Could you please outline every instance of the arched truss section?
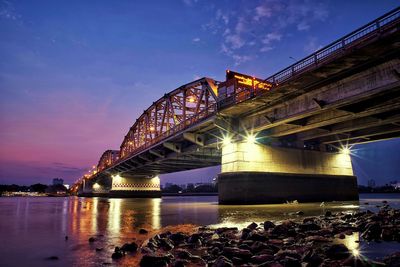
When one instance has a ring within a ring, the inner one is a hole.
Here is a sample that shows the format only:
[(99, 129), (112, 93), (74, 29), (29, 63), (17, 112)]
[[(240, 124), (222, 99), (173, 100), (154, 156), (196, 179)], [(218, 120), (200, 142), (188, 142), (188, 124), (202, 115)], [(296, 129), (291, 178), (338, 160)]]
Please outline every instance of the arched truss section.
[(109, 166), (110, 166), (116, 161), (119, 159), (119, 151), (117, 150), (106, 150), (101, 156), (97, 166), (97, 172), (99, 172), (105, 169)]
[(120, 151), (121, 159), (132, 153), (136, 153), (145, 148), (150, 146), (175, 133), (215, 113), (216, 111), (217, 89), (217, 82), (209, 78), (202, 78), (191, 83), (184, 85), (165, 95), (153, 104), (138, 118), (125, 137), (121, 145)]

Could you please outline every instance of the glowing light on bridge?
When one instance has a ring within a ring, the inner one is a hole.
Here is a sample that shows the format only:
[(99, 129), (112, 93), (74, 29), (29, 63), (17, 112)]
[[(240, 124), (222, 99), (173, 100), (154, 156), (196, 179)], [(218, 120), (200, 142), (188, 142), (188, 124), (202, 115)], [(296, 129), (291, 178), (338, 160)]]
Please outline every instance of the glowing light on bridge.
[(223, 139), (223, 145), (229, 145), (230, 144), (232, 140), (231, 137), (227, 136), (224, 136)]
[(249, 134), (246, 138), (247, 143), (252, 144), (256, 142), (256, 136), (252, 134)]
[(345, 147), (341, 149), (341, 153), (345, 155), (350, 155), (351, 153), (351, 152), (350, 148), (346, 147)]
[(101, 187), (98, 183), (94, 183), (96, 184), (93, 184), (93, 189), (97, 190), (98, 189)]

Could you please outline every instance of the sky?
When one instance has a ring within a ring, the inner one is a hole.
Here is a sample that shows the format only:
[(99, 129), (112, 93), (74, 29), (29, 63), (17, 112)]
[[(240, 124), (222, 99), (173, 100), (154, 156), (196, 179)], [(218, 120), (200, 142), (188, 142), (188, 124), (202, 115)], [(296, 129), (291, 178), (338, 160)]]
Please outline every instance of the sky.
[[(24, 1), (0, 0), (0, 183), (32, 184), (38, 182), (49, 184), (54, 177), (63, 178), (66, 183), (72, 183), (93, 165), (97, 164), (100, 156), (106, 149), (119, 149), (123, 139), (128, 130), (145, 109), (167, 92), (191, 81), (205, 76), (224, 81), (225, 70), (229, 69), (265, 78), (396, 7), (399, 2), (394, 0), (332, 1), (295, 0), (213, 1), (193, 0), (161, 1)], [(356, 147), (357, 155), (353, 157), (353, 165), (360, 182), (366, 184), (367, 179), (375, 179), (378, 185), (396, 179), (400, 180), (400, 139)], [(184, 183), (211, 180), (218, 171), (218, 167), (210, 169), (163, 175), (162, 182)]]

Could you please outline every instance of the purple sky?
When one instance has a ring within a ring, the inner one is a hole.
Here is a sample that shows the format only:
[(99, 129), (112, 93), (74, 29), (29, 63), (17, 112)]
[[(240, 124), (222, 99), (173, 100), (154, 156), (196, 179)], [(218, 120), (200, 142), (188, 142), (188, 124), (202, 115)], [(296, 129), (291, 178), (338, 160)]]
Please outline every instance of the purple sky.
[[(195, 0), (173, 1), (96, 1), (95, 6), (93, 1), (24, 1), (0, 0), (0, 183), (30, 184), (35, 182), (50, 183), (52, 178), (59, 177), (70, 183), (78, 178), (91, 166), (97, 162), (101, 154), (107, 149), (118, 149), (129, 128), (145, 109), (164, 94), (203, 75), (223, 81), (226, 68), (264, 78), (360, 26), (396, 7), (397, 2), (392, 0), (372, 1), (274, 1), (209, 1)], [(382, 183), (399, 178), (400, 140), (395, 140), (360, 147), (354, 160), (356, 173), (363, 184), (371, 177)], [(162, 176), (162, 182), (173, 182), (181, 183), (211, 180), (219, 168)]]

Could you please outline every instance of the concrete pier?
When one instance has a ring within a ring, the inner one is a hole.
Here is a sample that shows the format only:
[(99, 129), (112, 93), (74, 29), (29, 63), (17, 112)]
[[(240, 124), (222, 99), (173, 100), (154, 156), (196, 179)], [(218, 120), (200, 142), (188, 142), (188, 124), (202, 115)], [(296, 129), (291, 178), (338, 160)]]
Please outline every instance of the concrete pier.
[(222, 151), (222, 168), (218, 178), (219, 204), (252, 204), (283, 203), (287, 201), (311, 202), (341, 200), (358, 200), (357, 180), (353, 173), (350, 155), (343, 153), (336, 153), (272, 147), (256, 143), (236, 142), (223, 146)]
[(109, 193), (109, 197), (138, 197), (157, 198), (161, 197), (160, 180), (158, 176), (152, 178), (148, 178), (129, 176), (114, 175), (112, 178), (112, 184), (111, 189)]

